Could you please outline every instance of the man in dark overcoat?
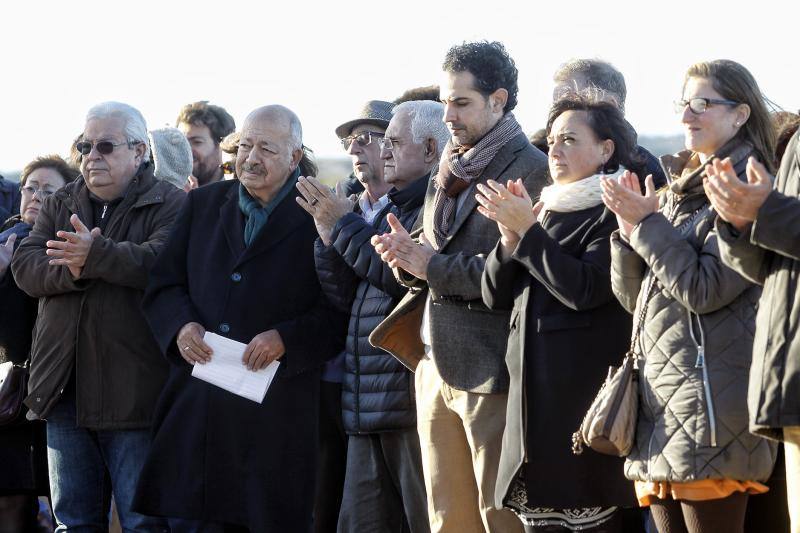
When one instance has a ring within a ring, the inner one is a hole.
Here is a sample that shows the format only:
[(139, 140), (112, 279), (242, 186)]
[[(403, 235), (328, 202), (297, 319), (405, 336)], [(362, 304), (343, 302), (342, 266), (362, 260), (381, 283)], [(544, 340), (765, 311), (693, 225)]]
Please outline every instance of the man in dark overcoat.
[[(321, 293), (314, 266), (315, 226), (291, 194), (297, 180), (302, 152), (302, 129), (296, 114), (281, 106), (267, 106), (253, 111), (244, 122), (236, 162), (238, 181), (218, 182), (191, 192), (165, 249), (156, 262), (143, 307), (159, 345), (172, 365), (155, 417), (153, 445), (137, 488), (136, 507), (150, 514), (169, 517), (172, 531), (219, 531), (243, 529), (256, 532), (303, 532), (311, 529), (317, 443), (317, 421), (320, 365), (341, 348), (347, 318), (332, 311)], [(244, 398), (191, 376), (192, 365), (203, 364), (216, 356), (202, 338), (207, 330), (246, 344), (242, 365), (257, 371), (277, 359), (281, 363), (262, 403)]]

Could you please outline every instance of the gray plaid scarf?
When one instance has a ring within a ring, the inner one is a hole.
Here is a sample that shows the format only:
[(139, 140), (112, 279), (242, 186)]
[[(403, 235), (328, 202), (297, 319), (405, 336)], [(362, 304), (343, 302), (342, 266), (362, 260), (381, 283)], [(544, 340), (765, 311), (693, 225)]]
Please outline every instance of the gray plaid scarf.
[(508, 112), (498, 122), (479, 142), (469, 149), (454, 144), (451, 138), (443, 152), (436, 180), (436, 194), (434, 200), (434, 237), (437, 250), (443, 246), (455, 217), (458, 195), (470, 186), (472, 182), (478, 178), (504, 145), (523, 131), (512, 113)]

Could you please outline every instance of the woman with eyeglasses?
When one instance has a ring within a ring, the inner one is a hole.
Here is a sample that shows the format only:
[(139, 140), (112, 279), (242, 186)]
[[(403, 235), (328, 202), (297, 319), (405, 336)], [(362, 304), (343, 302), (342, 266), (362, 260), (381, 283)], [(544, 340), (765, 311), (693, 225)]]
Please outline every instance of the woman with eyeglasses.
[(506, 361), (510, 377), (508, 403), (496, 494), (497, 505), (504, 505), (516, 512), (527, 532), (562, 531), (619, 532), (625, 530), (620, 508), (636, 506), (631, 484), (623, 477), (623, 460), (587, 449), (576, 456), (571, 449), (572, 437), (611, 365), (619, 364), (630, 342), (630, 317), (615, 299), (611, 289), (609, 237), (617, 227), (616, 217), (602, 203), (601, 177), (645, 167), (636, 154), (636, 135), (617, 106), (591, 94), (571, 94), (552, 104), (546, 129), (549, 169), (554, 183), (541, 191), (541, 200), (535, 206), (519, 183), (478, 185), (479, 213), (497, 222), (502, 238), (487, 259), (482, 281), (483, 300), (491, 309), (512, 309)]
[[(36, 320), (38, 300), (27, 295), (16, 285), (9, 267), (13, 251), (32, 229), (45, 198), (77, 177), (78, 171), (56, 154), (35, 159), (23, 169), (20, 180), (21, 199), (19, 214), (11, 217), (0, 226), (0, 363), (10, 361), (16, 364), (25, 364), (30, 350), (32, 331)], [(37, 495), (49, 495), (44, 422), (32, 422), (24, 421), (24, 415), (10, 425), (0, 427), (0, 522), (2, 531), (34, 531), (38, 509)]]
[(636, 442), (625, 464), (625, 475), (634, 481), (640, 505), (650, 506), (652, 519), (659, 531), (722, 531), (734, 533), (743, 531), (748, 494), (762, 493), (774, 465), (776, 450), (775, 445), (748, 432), (747, 389), (759, 289), (722, 263), (714, 223), (716, 217), (703, 188), (707, 165), (717, 158), (730, 161), (739, 177), (744, 180), (748, 158), (754, 157), (773, 170), (775, 137), (763, 95), (749, 71), (734, 61), (718, 60), (693, 64), (686, 73), (681, 100), (676, 105), (685, 130), (685, 151), (661, 159), (669, 180), (668, 188), (657, 195), (648, 176), (646, 196), (640, 194), (637, 178), (630, 174), (603, 183), (604, 202), (617, 216), (620, 229), (612, 235), (612, 285), (618, 300), (636, 317), (643, 311), (637, 350), (640, 395)]

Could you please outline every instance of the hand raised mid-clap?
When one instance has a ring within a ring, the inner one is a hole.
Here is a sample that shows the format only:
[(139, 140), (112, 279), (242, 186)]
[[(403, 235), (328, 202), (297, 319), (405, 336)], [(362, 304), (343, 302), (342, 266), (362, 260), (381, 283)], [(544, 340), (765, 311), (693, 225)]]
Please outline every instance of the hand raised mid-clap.
[(646, 193), (642, 196), (637, 174), (626, 170), (616, 181), (612, 178), (602, 178), (601, 183), (603, 191), (602, 198), (605, 205), (616, 215), (621, 234), (625, 239), (629, 238), (633, 228), (647, 216), (658, 211), (658, 197), (655, 191), (652, 175), (648, 175), (645, 181)]
[(501, 235), (501, 244), (506, 248), (513, 248), (531, 227), (537, 223), (538, 216), (543, 206), (543, 202), (538, 202), (534, 205), (520, 178), (515, 181), (509, 180), (505, 186), (493, 180), (487, 180), (486, 185), (478, 184), (476, 198), (479, 204), (478, 211), (484, 216), (496, 222)]
[(715, 159), (706, 168), (706, 178), (704, 178), (704, 188), (715, 210), (723, 220), (728, 222), (741, 231), (756, 219), (759, 210), (766, 200), (772, 189), (772, 177), (763, 165), (754, 158), (749, 157), (746, 169), (747, 183), (742, 182), (735, 173), (731, 160), (727, 158), (723, 160)]
[(353, 211), (355, 200), (345, 194), (343, 184), (339, 182), (334, 192), (314, 177), (305, 177), (301, 176), (298, 180), (296, 187), (302, 196), (295, 198), (301, 207), (313, 217), (319, 234), (325, 246), (330, 245), (330, 235), (337, 221), (346, 214)]
[(101, 230), (97, 228), (89, 230), (75, 213), (69, 219), (76, 232), (58, 231), (55, 235), (64, 241), (48, 240), (46, 244), (47, 248), (46, 254), (52, 258), (49, 262), (50, 265), (56, 265), (67, 266), (74, 278), (78, 278), (84, 265), (94, 239), (101, 234)]
[(436, 252), (426, 238), (424, 232), (420, 234), (419, 243), (413, 240), (394, 214), (390, 213), (386, 217), (392, 231), (381, 235), (371, 237), (371, 243), (380, 255), (382, 260), (393, 268), (399, 268), (420, 279), (427, 280), (427, 267), (430, 259)]

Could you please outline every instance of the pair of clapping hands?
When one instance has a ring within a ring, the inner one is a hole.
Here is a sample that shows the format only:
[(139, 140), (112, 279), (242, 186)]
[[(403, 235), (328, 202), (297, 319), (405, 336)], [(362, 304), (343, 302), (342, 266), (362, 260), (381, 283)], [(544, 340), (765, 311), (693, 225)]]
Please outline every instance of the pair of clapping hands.
[[(56, 237), (64, 240), (46, 240), (47, 249), (45, 253), (51, 257), (49, 264), (55, 266), (66, 266), (75, 280), (79, 277), (84, 266), (93, 242), (95, 238), (101, 235), (101, 231), (98, 227), (90, 230), (80, 219), (76, 213), (70, 216), (70, 223), (76, 231), (72, 232), (60, 230), (56, 233)], [(0, 274), (4, 271), (10, 262), (17, 235), (12, 234), (0, 248)]]
[[(760, 209), (772, 189), (772, 178), (766, 168), (754, 158), (750, 157), (746, 166), (747, 183), (742, 182), (738, 177), (729, 158), (722, 160), (716, 158), (705, 167), (706, 175), (703, 183), (706, 194), (715, 210), (722, 219), (741, 231), (754, 221)], [(617, 180), (606, 178), (602, 179), (603, 195), (603, 202), (617, 217), (621, 236), (627, 240), (630, 236), (632, 229), (646, 217), (658, 210), (658, 201), (651, 176), (646, 177), (646, 193), (642, 197), (637, 175), (626, 170)]]
[[(353, 210), (357, 197), (356, 195), (346, 196), (342, 182), (338, 183), (335, 189), (328, 188), (315, 178), (301, 176), (298, 180), (297, 189), (303, 195), (296, 199), (300, 206), (313, 217), (322, 242), (328, 247), (331, 243), (331, 233), (337, 221), (342, 217)], [(435, 251), (422, 234), (420, 243), (413, 240), (394, 214), (390, 214), (386, 217), (392, 231), (383, 235), (374, 236), (370, 241), (385, 263), (394, 268), (400, 268), (421, 279), (426, 279), (427, 263)]]
[[(520, 178), (516, 181), (508, 180), (505, 186), (495, 180), (488, 180), (486, 184), (478, 184), (476, 198), (479, 204), (478, 209), (481, 214), (497, 223), (501, 234), (501, 242), (506, 249), (513, 249), (519, 240), (535, 222), (542, 207), (541, 201), (534, 206)], [(436, 252), (422, 231), (419, 235), (419, 242), (413, 240), (394, 215), (389, 214), (387, 219), (391, 228), (389, 233), (372, 237), (371, 242), (381, 257), (390, 267), (402, 269), (420, 279), (427, 280), (427, 267), (431, 258)]]

